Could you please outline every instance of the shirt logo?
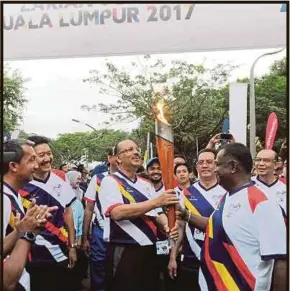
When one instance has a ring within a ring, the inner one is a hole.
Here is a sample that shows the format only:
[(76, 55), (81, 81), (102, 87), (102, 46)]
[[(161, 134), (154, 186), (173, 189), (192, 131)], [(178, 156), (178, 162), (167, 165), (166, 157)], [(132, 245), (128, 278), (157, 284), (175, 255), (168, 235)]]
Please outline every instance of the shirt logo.
[(241, 203), (239, 202), (235, 203), (230, 203), (228, 207), (228, 212), (226, 216), (229, 217), (230, 217), (238, 211), (241, 207)]
[(61, 195), (61, 186), (62, 188), (61, 184), (59, 184), (53, 187), (53, 192), (54, 190), (57, 194), (57, 198), (58, 197)]
[(276, 194), (277, 198), (279, 202), (284, 202), (284, 201), (286, 197), (286, 191), (278, 191)]

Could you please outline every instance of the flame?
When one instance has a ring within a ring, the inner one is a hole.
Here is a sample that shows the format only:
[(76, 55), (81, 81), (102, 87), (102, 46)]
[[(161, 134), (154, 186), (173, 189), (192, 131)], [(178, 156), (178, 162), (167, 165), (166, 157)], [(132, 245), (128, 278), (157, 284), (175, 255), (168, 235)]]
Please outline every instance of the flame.
[(164, 105), (163, 101), (161, 101), (157, 103), (156, 106), (158, 111), (157, 115), (157, 119), (169, 125), (169, 124), (164, 115), (164, 110), (163, 112), (164, 106)]

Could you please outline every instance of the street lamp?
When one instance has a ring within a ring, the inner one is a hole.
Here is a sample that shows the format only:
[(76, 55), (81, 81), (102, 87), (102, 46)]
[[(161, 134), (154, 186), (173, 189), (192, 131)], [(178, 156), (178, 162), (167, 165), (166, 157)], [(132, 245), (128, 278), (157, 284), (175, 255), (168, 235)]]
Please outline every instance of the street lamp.
[(254, 70), (255, 66), (260, 59), (265, 56), (276, 54), (284, 50), (286, 48), (283, 48), (277, 51), (266, 53), (260, 56), (256, 59), (252, 65), (250, 72), (250, 121), (250, 149), (252, 157), (256, 157), (256, 147), (255, 143), (256, 133), (256, 121), (255, 102), (255, 96), (254, 77)]
[(76, 119), (72, 119), (73, 122), (79, 123), (84, 125), (94, 130), (95, 131), (97, 131), (97, 129), (90, 125), (86, 123), (82, 122), (81, 121)]

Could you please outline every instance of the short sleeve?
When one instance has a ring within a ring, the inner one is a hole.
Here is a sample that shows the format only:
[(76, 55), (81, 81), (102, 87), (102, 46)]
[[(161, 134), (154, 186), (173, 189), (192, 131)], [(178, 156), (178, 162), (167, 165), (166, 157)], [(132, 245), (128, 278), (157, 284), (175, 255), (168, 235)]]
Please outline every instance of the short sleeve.
[(287, 239), (286, 234), (286, 226), (282, 214), (281, 210), (275, 202), (270, 200), (267, 200), (260, 203), (256, 208), (254, 214), (255, 220), (257, 224), (258, 236), (260, 247), (260, 252), (262, 260), (281, 259), (286, 258), (286, 243)]
[(110, 213), (116, 206), (124, 204), (123, 200), (122, 195), (120, 192), (119, 187), (117, 181), (113, 180), (115, 179), (107, 175), (102, 181), (100, 188), (99, 194), (99, 198), (104, 217), (105, 215), (107, 218), (110, 214)]
[(4, 194), (3, 197), (3, 230), (4, 236), (6, 231), (6, 230), (9, 223), (11, 212), (12, 211), (11, 206), (11, 202), (9, 198)]
[(67, 207), (71, 206), (72, 203), (76, 200), (76, 196), (71, 186), (68, 182), (64, 182), (63, 188), (64, 190), (64, 194), (63, 192), (64, 197), (65, 207)]
[(96, 200), (96, 175), (91, 178), (93, 179), (91, 179), (87, 189), (84, 196), (84, 199), (89, 202), (95, 202)]

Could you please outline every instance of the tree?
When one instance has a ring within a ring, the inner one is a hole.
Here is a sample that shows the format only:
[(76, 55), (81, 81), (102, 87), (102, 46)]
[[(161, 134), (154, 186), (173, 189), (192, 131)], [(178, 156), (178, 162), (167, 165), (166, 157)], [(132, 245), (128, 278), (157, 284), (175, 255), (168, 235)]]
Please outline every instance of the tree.
[(4, 66), (3, 89), (3, 131), (10, 132), (16, 129), (17, 126), (22, 119), (23, 110), (24, 106), (28, 101), (24, 98), (24, 80), (22, 76), (18, 70), (12, 72), (8, 66)]
[(205, 146), (211, 134), (220, 130), (223, 119), (227, 116), (228, 106), (227, 97), (229, 93), (225, 89), (228, 76), (233, 67), (228, 65), (218, 65), (212, 69), (208, 69), (201, 65), (194, 65), (186, 62), (178, 61), (173, 61), (170, 66), (166, 66), (162, 60), (153, 61), (149, 56), (145, 56), (142, 62), (136, 63), (132, 63), (130, 69), (126, 71), (109, 62), (106, 65), (107, 69), (106, 73), (101, 73), (95, 70), (90, 72), (90, 77), (83, 81), (95, 84), (97, 86), (99, 93), (113, 96), (118, 98), (116, 102), (109, 102), (105, 104), (98, 104), (101, 111), (111, 114), (115, 120), (131, 121), (136, 119), (140, 120), (140, 127), (133, 132), (133, 136), (137, 137), (143, 146), (146, 144), (147, 131), (151, 131), (151, 136), (154, 136), (154, 126), (153, 105), (157, 102), (163, 99), (166, 105), (167, 111), (167, 117), (174, 129), (175, 147), (177, 151), (185, 155), (190, 159), (195, 155), (196, 145), (196, 139), (198, 139), (201, 147)]
[(58, 167), (62, 163), (66, 162), (67, 163), (69, 162), (77, 164), (79, 163), (97, 161), (105, 161), (107, 158), (108, 148), (112, 148), (119, 141), (123, 139), (129, 138), (129, 134), (123, 131), (107, 130), (102, 130), (90, 132), (83, 132), (60, 134), (57, 139), (52, 141), (51, 146), (53, 150), (55, 158), (54, 165)]
[[(256, 111), (256, 135), (264, 146), (268, 115), (272, 112), (274, 112), (278, 115), (279, 125), (276, 137), (276, 141), (274, 147), (275, 150), (279, 150), (280, 146), (285, 138), (287, 137), (287, 81), (286, 58), (282, 59), (274, 62), (270, 69), (270, 72), (261, 77), (255, 79), (255, 89)], [(249, 82), (249, 79), (239, 80), (245, 82)], [(249, 109), (248, 111), (248, 121), (249, 119)]]

